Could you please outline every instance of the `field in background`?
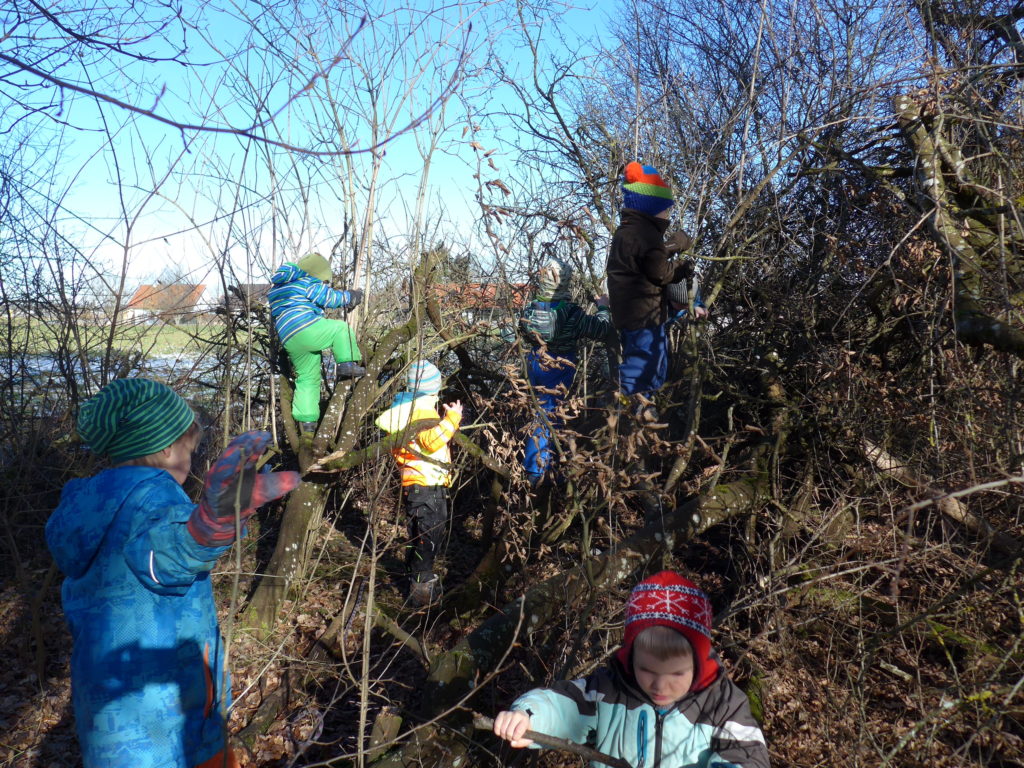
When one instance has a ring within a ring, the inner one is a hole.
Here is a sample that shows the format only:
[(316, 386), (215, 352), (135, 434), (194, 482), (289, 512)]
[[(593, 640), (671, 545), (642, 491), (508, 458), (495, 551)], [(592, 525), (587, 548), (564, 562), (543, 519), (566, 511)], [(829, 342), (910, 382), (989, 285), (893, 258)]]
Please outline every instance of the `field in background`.
[[(115, 329), (112, 347), (117, 353), (131, 353), (140, 352), (147, 357), (163, 357), (170, 356), (199, 357), (210, 350), (211, 343), (224, 334), (224, 323), (212, 321), (189, 324), (173, 324), (157, 322), (137, 322), (121, 324)], [(12, 347), (27, 350), (32, 354), (45, 356), (62, 347), (61, 335), (67, 333), (57, 326), (39, 321), (16, 320), (12, 328)], [(87, 349), (91, 357), (101, 354), (106, 347), (110, 327), (102, 325), (82, 324), (73, 330), (83, 341), (82, 348)]]

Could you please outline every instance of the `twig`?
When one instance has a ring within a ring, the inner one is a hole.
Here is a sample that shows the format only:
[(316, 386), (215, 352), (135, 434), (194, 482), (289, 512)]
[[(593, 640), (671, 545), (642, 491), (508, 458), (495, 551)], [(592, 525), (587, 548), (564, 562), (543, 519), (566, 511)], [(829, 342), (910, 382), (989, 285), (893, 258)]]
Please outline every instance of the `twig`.
[[(560, 738), (536, 732), (528, 729), (520, 738), (529, 739), (542, 746), (576, 754), (591, 761), (603, 763), (614, 768), (633, 768), (626, 760), (605, 754), (586, 746)], [(492, 730), (494, 721), (490, 718), (474, 711), (473, 716), (473, 723), (475, 728), (483, 730)]]

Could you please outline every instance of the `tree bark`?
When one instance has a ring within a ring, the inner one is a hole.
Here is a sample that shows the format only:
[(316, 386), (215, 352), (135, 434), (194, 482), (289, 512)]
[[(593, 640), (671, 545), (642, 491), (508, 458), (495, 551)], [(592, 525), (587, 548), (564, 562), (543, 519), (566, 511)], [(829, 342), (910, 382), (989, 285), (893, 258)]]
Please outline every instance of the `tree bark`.
[[(271, 627), (292, 584), (304, 576), (315, 532), (321, 522), (329, 489), (327, 483), (306, 481), (288, 499), (273, 555), (245, 613), (246, 623), (249, 627), (266, 631)], [(305, 476), (317, 464), (315, 456), (325, 452), (328, 439), (337, 436), (337, 452), (344, 454), (352, 450), (358, 440), (360, 427), (374, 403), (378, 392), (377, 378), (397, 348), (415, 335), (419, 328), (418, 318), (422, 313), (415, 312), (407, 323), (392, 330), (381, 339), (366, 367), (366, 374), (351, 387), (338, 387), (328, 406), (310, 452), (299, 451), (300, 469)], [(421, 285), (418, 295), (426, 295), (424, 285), (430, 278), (433, 263), (426, 257), (414, 271), (414, 282)]]
[(946, 139), (942, 129), (948, 124), (943, 114), (926, 115), (919, 101), (904, 93), (895, 98), (896, 116), (904, 137), (917, 157), (917, 206), (925, 216), (933, 238), (947, 255), (954, 266), (954, 330), (958, 339), (969, 345), (979, 347), (987, 344), (1001, 351), (1024, 357), (1024, 332), (985, 311), (981, 302), (983, 284), (990, 250), (1006, 249), (1002, 256), (1011, 274), (1020, 277), (1022, 257), (1019, 251), (1022, 238), (1012, 217), (1004, 217), (1005, 231), (1001, 231), (963, 208), (1004, 204), (1008, 202), (993, 196), (992, 191), (968, 178), (966, 164), (954, 142)]

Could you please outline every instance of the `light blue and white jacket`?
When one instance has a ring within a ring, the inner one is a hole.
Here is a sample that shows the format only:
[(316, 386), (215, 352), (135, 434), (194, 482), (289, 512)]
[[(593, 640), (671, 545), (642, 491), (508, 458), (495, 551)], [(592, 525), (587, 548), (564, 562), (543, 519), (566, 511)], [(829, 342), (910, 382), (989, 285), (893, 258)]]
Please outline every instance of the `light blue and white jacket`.
[(62, 605), (73, 641), (71, 661), (72, 701), (84, 768), (192, 768), (217, 754), (226, 745), (226, 713), (231, 701), (231, 689), (209, 573), (218, 557), (229, 547), (205, 547), (196, 542), (186, 528), (195, 505), (166, 470), (151, 467), (128, 466), (109, 469), (89, 478), (70, 480), (63, 489), (60, 504), (46, 523), (46, 540), (56, 562), (66, 577), (62, 587)]
[[(713, 683), (702, 689), (688, 694), (671, 708), (659, 710), (625, 672), (620, 662), (615, 659), (584, 679), (557, 682), (549, 688), (531, 690), (516, 699), (510, 708), (531, 714), (531, 730), (591, 746), (603, 753), (625, 759), (634, 768), (769, 768), (769, 756), (762, 732), (751, 712), (746, 695), (732, 682), (721, 667)], [(592, 762), (594, 768), (604, 768), (604, 763)]]
[(350, 306), (352, 297), (349, 291), (337, 290), (302, 270), (294, 263), (289, 262), (280, 266), (271, 277), (272, 287), (268, 293), (271, 315), (282, 345), (298, 332), (323, 318), (325, 308), (337, 308)]

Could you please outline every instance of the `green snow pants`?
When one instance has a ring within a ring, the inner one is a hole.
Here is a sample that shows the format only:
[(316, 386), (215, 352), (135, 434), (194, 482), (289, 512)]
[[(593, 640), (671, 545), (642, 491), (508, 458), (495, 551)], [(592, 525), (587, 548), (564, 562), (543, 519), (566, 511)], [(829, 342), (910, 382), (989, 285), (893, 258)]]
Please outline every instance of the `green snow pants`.
[(296, 333), (284, 345), (295, 371), (295, 384), (292, 406), (292, 416), (298, 422), (318, 422), (320, 417), (320, 390), (322, 363), (321, 350), (331, 349), (336, 363), (360, 361), (361, 355), (354, 334), (346, 322), (340, 320), (323, 318)]

